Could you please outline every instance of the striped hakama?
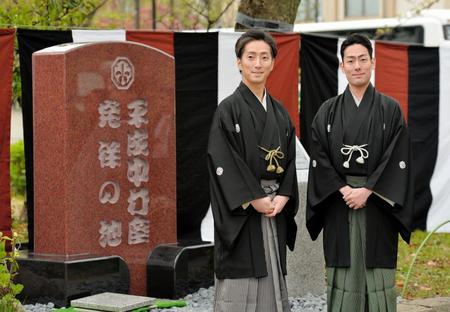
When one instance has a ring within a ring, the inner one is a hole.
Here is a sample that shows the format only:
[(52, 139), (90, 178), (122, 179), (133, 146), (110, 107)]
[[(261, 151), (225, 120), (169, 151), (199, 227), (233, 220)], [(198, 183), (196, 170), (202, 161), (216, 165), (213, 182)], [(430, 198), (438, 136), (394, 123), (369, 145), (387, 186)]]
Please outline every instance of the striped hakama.
[[(349, 208), (350, 250), (350, 254), (351, 264), (349, 268), (327, 267), (327, 296), (328, 312), (396, 312), (395, 269), (373, 268), (366, 268), (365, 262), (366, 240), (366, 217), (365, 208), (355, 210)], [(349, 182), (355, 187), (360, 186)]]
[[(282, 272), (280, 264), (276, 222), (275, 218), (268, 218), (261, 214), (261, 223), (268, 276), (260, 278), (224, 279), (216, 279), (214, 312), (285, 312), (290, 311), (285, 277)], [(273, 181), (262, 180), (261, 183), (267, 194), (272, 198), (276, 195), (276, 189), (278, 189), (278, 184)]]

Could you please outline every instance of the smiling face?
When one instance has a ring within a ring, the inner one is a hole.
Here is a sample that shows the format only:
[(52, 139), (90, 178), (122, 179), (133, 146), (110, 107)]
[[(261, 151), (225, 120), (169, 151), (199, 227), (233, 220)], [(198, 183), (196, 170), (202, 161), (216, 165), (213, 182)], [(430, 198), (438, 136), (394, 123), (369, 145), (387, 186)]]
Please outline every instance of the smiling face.
[(347, 47), (344, 52), (344, 56), (341, 64), (341, 68), (343, 72), (346, 76), (350, 86), (357, 88), (365, 87), (369, 84), (372, 72), (375, 67), (375, 60), (370, 57), (367, 48), (360, 44), (354, 44)]
[(246, 85), (253, 86), (264, 86), (271, 71), (273, 70), (274, 62), (269, 44), (262, 40), (254, 40), (246, 44), (241, 57), (237, 59), (238, 68), (241, 72), (243, 81)]

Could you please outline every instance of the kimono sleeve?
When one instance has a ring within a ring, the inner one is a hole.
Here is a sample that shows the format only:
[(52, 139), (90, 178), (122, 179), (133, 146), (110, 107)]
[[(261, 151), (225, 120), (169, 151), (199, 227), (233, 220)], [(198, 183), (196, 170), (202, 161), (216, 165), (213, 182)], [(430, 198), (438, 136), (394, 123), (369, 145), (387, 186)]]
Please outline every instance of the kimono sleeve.
[(296, 155), (296, 139), (295, 128), (291, 125), (287, 147), (287, 159), (286, 168), (277, 193), (280, 195), (288, 196), (290, 198), (283, 210), (286, 217), (287, 227), (287, 232), (286, 243), (290, 250), (293, 251), (295, 246), (297, 227), (295, 220), (295, 215), (297, 214), (299, 202), (298, 186), (295, 163)]
[[(252, 201), (252, 200), (266, 196), (260, 185), (260, 183), (254, 175), (244, 160), (245, 156), (238, 152), (240, 146), (233, 135), (234, 124), (228, 119), (226, 115), (218, 110), (213, 121), (210, 133), (208, 148), (208, 161), (210, 181), (220, 192), (228, 209), (233, 210), (240, 208), (242, 204)], [(227, 123), (231, 125), (227, 128)]]
[(408, 129), (400, 110), (396, 105), (391, 117), (390, 127), (386, 130), (390, 131), (388, 137), (389, 142), (377, 166), (373, 172), (368, 178), (366, 188), (370, 189), (395, 203), (393, 207), (388, 205), (389, 211), (397, 220), (401, 226), (399, 231), (403, 239), (408, 242), (410, 237), (410, 227), (413, 215), (413, 191), (414, 187), (413, 183), (411, 163), (411, 157), (409, 133)]
[(287, 206), (288, 213), (293, 216), (297, 213), (298, 207), (298, 187), (296, 171), (296, 140), (295, 129), (294, 127), (290, 127), (288, 139), (287, 150), (287, 159), (285, 171), (280, 183), (280, 186), (277, 194), (286, 196), (290, 197), (288, 204), (293, 204)]
[(327, 205), (327, 200), (341, 188), (346, 184), (339, 175), (331, 162), (328, 145), (327, 130), (327, 109), (327, 101), (321, 107), (313, 120), (312, 129), (312, 143), (310, 147), (310, 163), (308, 179), (306, 214), (306, 227), (312, 239), (316, 240), (323, 227), (323, 217), (324, 209)]
[(210, 190), (212, 210), (214, 219), (215, 230), (224, 245), (228, 248), (232, 247), (240, 231), (248, 218), (250, 207), (245, 210), (242, 208), (242, 204), (247, 203), (255, 199), (266, 196), (260, 185), (259, 181), (255, 177), (239, 152), (239, 146), (232, 132), (233, 124), (226, 115), (218, 109), (214, 117), (210, 132), (208, 148), (208, 167), (210, 182)]
[[(329, 155), (326, 120), (327, 118), (326, 109), (321, 109), (317, 114), (312, 125), (312, 143), (310, 147), (310, 162), (308, 182), (308, 190), (307, 194), (309, 207), (313, 210), (319, 209), (320, 204), (332, 194), (341, 188), (346, 185), (346, 184), (337, 172), (333, 165)], [(327, 104), (325, 102), (321, 108)]]

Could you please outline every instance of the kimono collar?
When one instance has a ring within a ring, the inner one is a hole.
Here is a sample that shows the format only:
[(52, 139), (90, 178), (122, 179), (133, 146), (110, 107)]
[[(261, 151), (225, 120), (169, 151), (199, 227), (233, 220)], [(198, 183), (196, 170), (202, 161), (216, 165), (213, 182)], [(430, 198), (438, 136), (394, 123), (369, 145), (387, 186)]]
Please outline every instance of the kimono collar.
[[(266, 110), (263, 106), (261, 102), (255, 94), (254, 94), (242, 81), (237, 89), (241, 94), (244, 99), (254, 112), (262, 124), (265, 124), (266, 118)], [(265, 92), (266, 104), (267, 102), (268, 93), (266, 92)]]
[(374, 88), (370, 82), (369, 83), (366, 89), (362, 98), (358, 101), (357, 97), (355, 96), (351, 90), (349, 85), (347, 85), (345, 92), (352, 96), (356, 106), (359, 107), (360, 105), (361, 104), (365, 102), (371, 102), (372, 100), (374, 89)]

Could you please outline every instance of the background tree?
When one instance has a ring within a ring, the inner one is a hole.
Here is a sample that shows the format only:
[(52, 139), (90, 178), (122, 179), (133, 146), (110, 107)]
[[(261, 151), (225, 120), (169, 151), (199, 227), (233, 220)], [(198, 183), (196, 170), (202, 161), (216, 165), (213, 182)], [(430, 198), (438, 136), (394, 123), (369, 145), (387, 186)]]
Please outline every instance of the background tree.
[(208, 30), (215, 26), (222, 17), (232, 6), (235, 0), (225, 0), (227, 1), (219, 0), (184, 0), (185, 3), (191, 10), (195, 12), (206, 21), (206, 30)]
[[(103, 28), (107, 27), (131, 29), (137, 28), (144, 29), (171, 30), (181, 30), (188, 29), (192, 30), (217, 28), (222, 27), (233, 27), (239, 1), (237, 0), (156, 0), (156, 11), (153, 15), (153, 0), (124, 1), (122, 0), (109, 0), (96, 14), (92, 22), (92, 26)], [(135, 11), (138, 6), (139, 14)], [(137, 15), (139, 15), (139, 22), (137, 22)], [(156, 19), (154, 23), (153, 19), (154, 15)]]
[(268, 30), (289, 31), (293, 31), (293, 26), (301, 0), (241, 0), (237, 15), (235, 28), (236, 30), (240, 29), (259, 28)]

